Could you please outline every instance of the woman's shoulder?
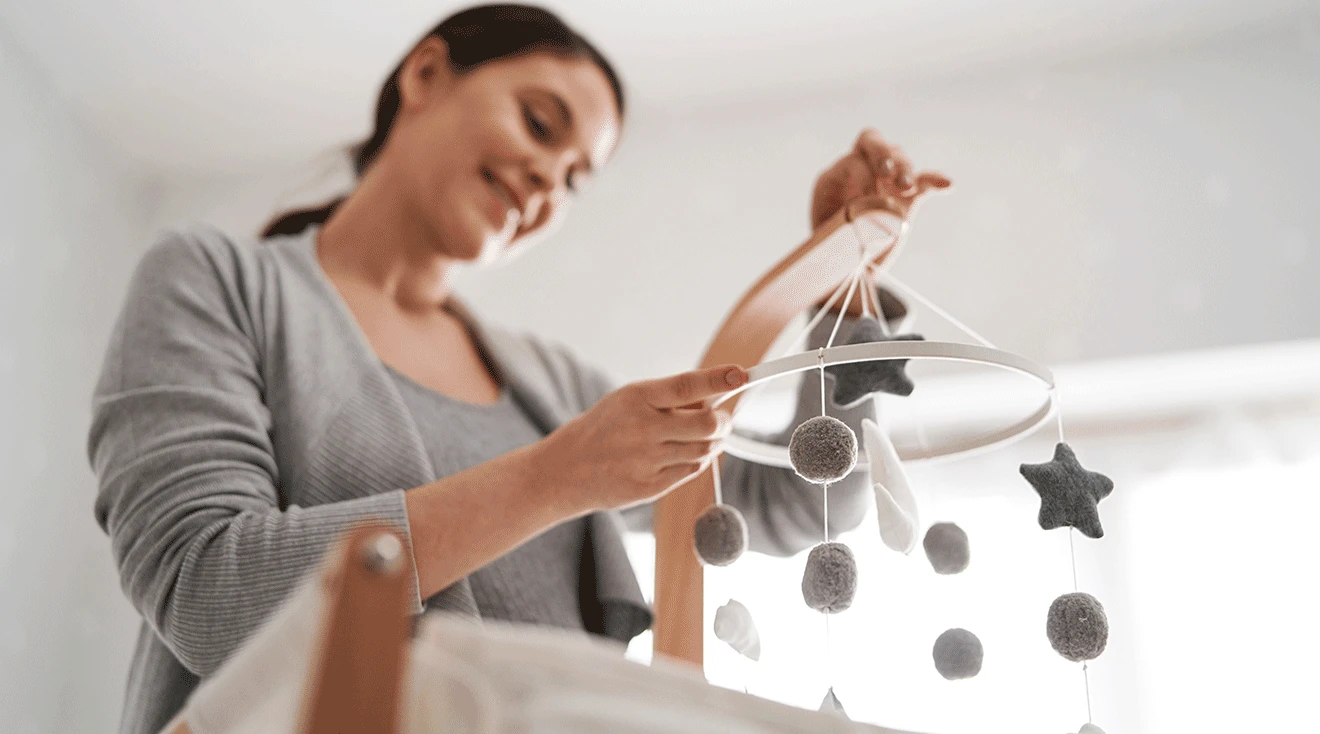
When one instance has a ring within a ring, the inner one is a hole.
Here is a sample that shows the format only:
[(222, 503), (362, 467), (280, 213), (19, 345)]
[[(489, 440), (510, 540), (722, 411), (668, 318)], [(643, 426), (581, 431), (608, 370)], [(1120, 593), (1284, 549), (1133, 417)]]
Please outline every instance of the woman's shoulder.
[(206, 223), (192, 223), (167, 228), (160, 231), (140, 259), (137, 270), (138, 277), (165, 276), (175, 280), (195, 278), (233, 282), (254, 271), (260, 270), (266, 257), (261, 242), (255, 238), (235, 235)]

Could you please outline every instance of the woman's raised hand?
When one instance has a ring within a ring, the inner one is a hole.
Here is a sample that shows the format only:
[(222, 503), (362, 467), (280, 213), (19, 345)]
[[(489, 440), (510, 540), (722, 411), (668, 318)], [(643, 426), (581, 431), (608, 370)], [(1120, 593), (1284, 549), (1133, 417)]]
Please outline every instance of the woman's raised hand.
[(860, 133), (852, 150), (819, 176), (814, 187), (811, 208), (811, 224), (813, 231), (850, 201), (865, 195), (877, 195), (883, 198), (885, 208), (901, 218), (906, 218), (913, 203), (923, 194), (930, 190), (947, 188), (951, 182), (941, 174), (930, 172), (914, 173), (911, 163), (898, 147), (885, 141), (875, 129), (867, 128)]
[(670, 491), (704, 470), (731, 429), (731, 416), (726, 410), (710, 408), (710, 399), (746, 383), (748, 373), (737, 365), (725, 365), (627, 384), (601, 398), (593, 407), (557, 428), (541, 442), (538, 461), (549, 490), (557, 492), (573, 513), (623, 507), (652, 500)]

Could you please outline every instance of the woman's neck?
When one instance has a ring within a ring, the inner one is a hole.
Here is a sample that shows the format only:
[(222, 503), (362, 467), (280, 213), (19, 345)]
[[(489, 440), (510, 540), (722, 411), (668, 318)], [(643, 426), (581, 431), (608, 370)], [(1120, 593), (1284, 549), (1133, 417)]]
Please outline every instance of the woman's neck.
[(409, 214), (406, 202), (389, 180), (369, 170), (357, 187), (336, 209), (317, 234), (316, 253), (324, 270), (334, 278), (347, 278), (380, 292), (405, 311), (431, 311), (441, 308), (452, 292), (451, 283), (455, 262), (442, 254), (436, 245), (434, 232), (421, 220)]

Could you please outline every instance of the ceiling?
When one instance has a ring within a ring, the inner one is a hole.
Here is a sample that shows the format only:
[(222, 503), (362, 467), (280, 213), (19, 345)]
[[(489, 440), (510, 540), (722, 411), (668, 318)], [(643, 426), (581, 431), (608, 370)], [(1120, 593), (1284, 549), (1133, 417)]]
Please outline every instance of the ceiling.
[[(46, 72), (56, 94), (70, 102), (88, 125), (134, 159), (152, 168), (181, 173), (231, 172), (273, 162), (294, 160), (362, 135), (380, 79), (421, 32), (462, 3), (417, 1), (373, 2), (338, 0), (232, 0), (222, 3), (187, 3), (176, 0), (14, 1), (0, 5), (0, 25)], [(1308, 0), (1068, 0), (884, 0), (787, 1), (783, 0), (666, 0), (560, 0), (548, 3), (603, 48), (621, 70), (639, 107), (758, 96), (822, 84), (891, 84), (933, 75), (953, 75), (994, 65), (1140, 45), (1160, 45), (1276, 20), (1309, 6)]]

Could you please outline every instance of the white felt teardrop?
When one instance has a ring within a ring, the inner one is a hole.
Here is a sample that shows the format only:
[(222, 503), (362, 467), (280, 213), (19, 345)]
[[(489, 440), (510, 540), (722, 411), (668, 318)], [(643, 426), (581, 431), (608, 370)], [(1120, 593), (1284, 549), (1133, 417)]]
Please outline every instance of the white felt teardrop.
[(831, 687), (824, 698), (818, 711), (830, 713), (848, 720), (846, 712)]
[[(887, 546), (904, 553), (909, 553), (917, 546), (917, 530), (920, 526), (920, 518), (917, 503), (896, 450), (888, 435), (874, 421), (864, 418), (862, 422), (864, 446), (870, 466), (870, 481), (876, 486), (877, 508), (882, 536)], [(901, 510), (905, 517), (894, 518), (891, 507)], [(906, 525), (911, 527), (910, 533), (896, 530)], [(885, 537), (885, 527), (890, 526), (890, 537)]]
[(731, 599), (727, 603), (717, 609), (713, 625), (716, 637), (729, 645), (737, 652), (755, 661), (759, 661), (761, 649), (759, 635), (748, 609), (741, 602)]
[(874, 493), (877, 511), (877, 519), (881, 538), (886, 546), (900, 553), (909, 553), (916, 544), (917, 527), (910, 517), (897, 503), (887, 488), (883, 484), (876, 482), (872, 487)]

